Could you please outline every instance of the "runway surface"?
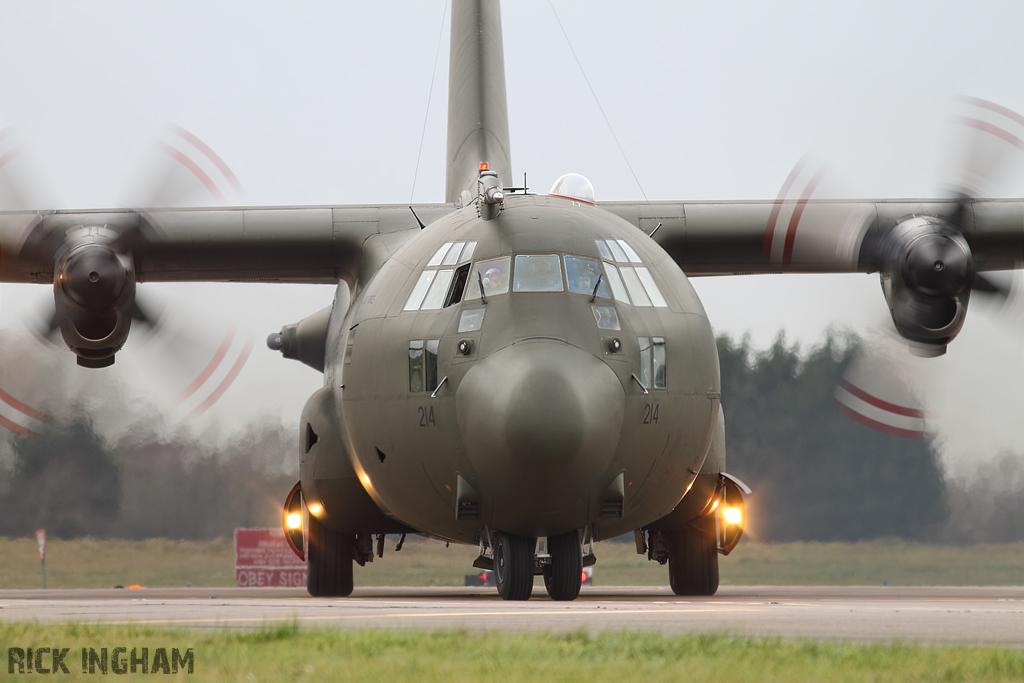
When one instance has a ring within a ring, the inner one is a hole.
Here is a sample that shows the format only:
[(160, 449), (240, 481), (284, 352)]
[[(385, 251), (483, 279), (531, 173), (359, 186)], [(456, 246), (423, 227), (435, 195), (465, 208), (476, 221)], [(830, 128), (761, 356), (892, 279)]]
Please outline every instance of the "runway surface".
[(511, 631), (646, 630), (675, 634), (715, 631), (737, 634), (862, 641), (910, 641), (1024, 646), (1024, 588), (768, 587), (724, 587), (712, 598), (679, 598), (666, 587), (585, 587), (579, 599), (570, 603), (552, 602), (539, 586), (529, 602), (506, 602), (499, 599), (493, 588), (357, 588), (352, 597), (343, 599), (312, 599), (302, 589), (226, 588), (107, 590), (0, 591), (0, 621), (21, 621), (132, 624), (188, 628), (225, 628), (248, 629), (294, 621), (310, 627), (502, 629)]

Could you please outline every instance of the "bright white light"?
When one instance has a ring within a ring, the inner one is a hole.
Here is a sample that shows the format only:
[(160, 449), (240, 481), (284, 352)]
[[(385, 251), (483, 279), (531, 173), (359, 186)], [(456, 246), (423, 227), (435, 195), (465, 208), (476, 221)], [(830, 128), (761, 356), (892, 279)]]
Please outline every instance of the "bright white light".
[(736, 507), (730, 507), (725, 509), (724, 513), (725, 521), (730, 524), (739, 524), (742, 519), (742, 514), (740, 508)]
[(297, 513), (292, 513), (287, 516), (286, 522), (287, 526), (291, 529), (296, 529), (301, 527), (302, 521), (301, 515)]

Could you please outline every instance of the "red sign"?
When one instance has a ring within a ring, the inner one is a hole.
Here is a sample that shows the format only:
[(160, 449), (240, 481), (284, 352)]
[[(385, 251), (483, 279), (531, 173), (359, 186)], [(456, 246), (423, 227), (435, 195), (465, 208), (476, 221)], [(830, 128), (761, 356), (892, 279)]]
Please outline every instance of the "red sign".
[(249, 587), (306, 587), (306, 563), (298, 558), (288, 545), (282, 529), (235, 529), (235, 548), (236, 552), (235, 573), (239, 585)]

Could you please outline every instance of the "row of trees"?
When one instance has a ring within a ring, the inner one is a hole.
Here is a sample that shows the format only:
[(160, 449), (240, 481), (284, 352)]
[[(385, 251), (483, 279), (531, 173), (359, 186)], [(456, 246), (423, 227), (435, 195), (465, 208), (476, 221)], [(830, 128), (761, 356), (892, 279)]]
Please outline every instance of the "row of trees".
[(42, 526), (55, 538), (87, 537), (139, 539), (154, 537), (201, 539), (231, 535), (236, 527), (271, 527), (280, 524), (280, 504), (297, 478), (297, 434), (279, 425), (254, 425), (242, 436), (217, 446), (184, 430), (166, 437), (137, 427), (111, 442), (100, 436), (87, 416), (79, 414), (52, 425), (42, 440), (17, 439), (7, 482), (0, 491), (0, 536), (23, 536)]

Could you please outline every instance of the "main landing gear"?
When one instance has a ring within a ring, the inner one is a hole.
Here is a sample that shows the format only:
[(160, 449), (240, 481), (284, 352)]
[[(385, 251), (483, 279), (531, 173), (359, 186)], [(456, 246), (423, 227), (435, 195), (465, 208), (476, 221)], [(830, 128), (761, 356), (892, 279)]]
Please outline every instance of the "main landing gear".
[(353, 592), (353, 565), (354, 549), (356, 540), (355, 536), (337, 533), (320, 524), (314, 516), (310, 515), (308, 525), (307, 590), (312, 597), (347, 597)]
[(671, 523), (666, 527), (661, 519), (653, 528), (636, 530), (635, 535), (638, 555), (647, 553), (648, 559), (669, 565), (670, 586), (677, 596), (710, 596), (715, 594), (719, 586), (719, 554), (727, 555), (735, 548), (743, 533), (745, 518), (744, 495), (750, 495), (750, 488), (734, 477), (722, 472), (715, 494), (696, 518), (683, 523), (667, 518)]
[(676, 596), (710, 596), (715, 594), (719, 586), (719, 557), (716, 532), (716, 519), (712, 514), (693, 523), (688, 528), (668, 536), (670, 586)]
[(528, 600), (532, 594), (535, 574), (543, 574), (546, 591), (552, 599), (560, 601), (573, 600), (580, 594), (583, 571), (583, 558), (579, 532), (575, 530), (567, 533), (546, 538), (546, 544), (538, 544), (537, 539), (512, 535), (504, 532), (498, 532), (493, 535), (493, 567), (499, 595), (506, 600)]

